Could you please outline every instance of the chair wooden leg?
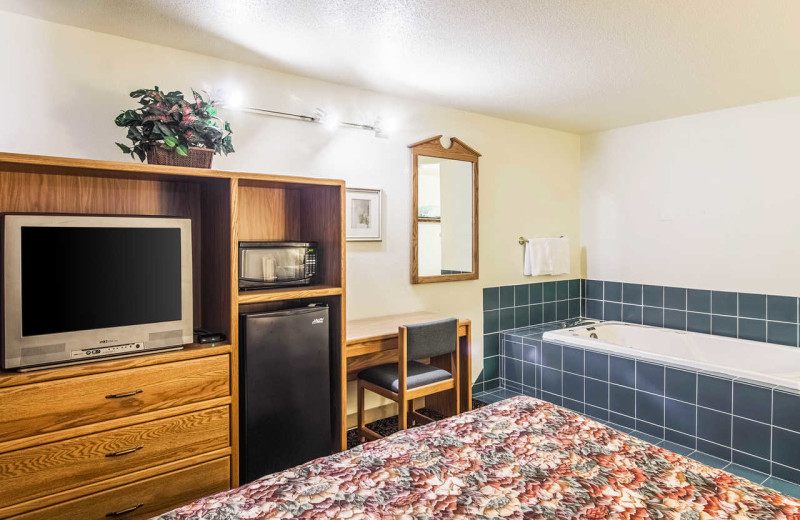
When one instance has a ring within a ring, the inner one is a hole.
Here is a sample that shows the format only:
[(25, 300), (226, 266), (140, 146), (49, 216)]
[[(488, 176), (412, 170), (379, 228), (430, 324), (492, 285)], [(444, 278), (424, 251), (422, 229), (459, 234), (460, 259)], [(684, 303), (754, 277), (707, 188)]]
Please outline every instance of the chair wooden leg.
[(408, 402), (403, 396), (398, 403), (398, 429), (403, 430), (407, 429), (408, 425)]
[(450, 361), (451, 373), (454, 384), (453, 392), (454, 398), (453, 396), (454, 415), (461, 413), (460, 392), (460, 380), (459, 351), (457, 346), (454, 352), (450, 356)]
[(357, 388), (357, 410), (358, 432), (359, 436), (363, 438), (363, 432), (366, 426), (364, 409), (365, 407), (364, 400), (365, 402), (365, 391), (364, 387), (359, 384)]
[(453, 390), (454, 394), (454, 400), (456, 412), (456, 414), (460, 413), (461, 409), (460, 396), (460, 389), (458, 384), (456, 382), (456, 384)]

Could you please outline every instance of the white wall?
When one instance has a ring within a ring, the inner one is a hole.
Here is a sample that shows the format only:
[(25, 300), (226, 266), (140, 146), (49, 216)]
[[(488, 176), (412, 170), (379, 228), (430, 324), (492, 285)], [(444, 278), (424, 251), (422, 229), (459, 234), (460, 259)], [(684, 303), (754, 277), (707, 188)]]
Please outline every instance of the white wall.
[[(578, 136), (300, 77), (2, 12), (0, 16), (0, 93), (4, 101), (0, 151), (109, 160), (129, 161), (113, 143), (123, 140), (125, 132), (112, 123), (119, 110), (136, 106), (127, 94), (133, 89), (155, 85), (167, 90), (212, 87), (241, 92), (246, 105), (311, 115), (317, 106), (340, 114), (345, 121), (372, 123), (378, 115), (395, 120), (397, 129), (386, 139), (375, 138), (371, 132), (347, 129), (329, 131), (318, 125), (237, 112), (222, 113), (233, 125), (236, 153), (228, 157), (215, 156), (214, 168), (345, 179), (353, 187), (376, 187), (384, 189), (383, 242), (347, 243), (347, 312), (350, 319), (427, 309), (473, 320), (474, 378), (482, 369), (482, 287), (533, 281), (521, 275), (521, 249), (515, 237), (565, 234), (572, 237), (574, 276), (579, 276), (578, 195), (580, 142)], [(415, 285), (409, 284), (411, 180), (409, 144), (441, 133), (458, 137), (483, 154), (480, 164), (480, 281)]]
[(581, 147), (581, 230), (589, 278), (724, 290), (793, 295), (800, 294), (800, 97), (792, 98), (623, 128), (584, 136)]

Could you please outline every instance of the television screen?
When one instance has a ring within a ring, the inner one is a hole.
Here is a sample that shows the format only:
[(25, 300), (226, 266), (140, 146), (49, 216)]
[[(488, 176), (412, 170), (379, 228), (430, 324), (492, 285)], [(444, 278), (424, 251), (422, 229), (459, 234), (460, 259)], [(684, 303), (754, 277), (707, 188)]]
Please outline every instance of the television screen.
[(22, 226), (21, 233), (22, 336), (30, 336), (181, 320), (181, 231), (176, 228), (62, 227)]

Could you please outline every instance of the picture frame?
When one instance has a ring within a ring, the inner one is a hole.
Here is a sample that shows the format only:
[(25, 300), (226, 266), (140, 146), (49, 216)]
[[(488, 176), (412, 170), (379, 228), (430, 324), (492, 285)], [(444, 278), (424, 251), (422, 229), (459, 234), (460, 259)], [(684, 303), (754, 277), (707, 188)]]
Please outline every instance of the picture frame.
[(381, 207), (382, 189), (356, 188), (347, 187), (345, 204), (346, 210), (346, 241), (382, 241), (382, 220)]

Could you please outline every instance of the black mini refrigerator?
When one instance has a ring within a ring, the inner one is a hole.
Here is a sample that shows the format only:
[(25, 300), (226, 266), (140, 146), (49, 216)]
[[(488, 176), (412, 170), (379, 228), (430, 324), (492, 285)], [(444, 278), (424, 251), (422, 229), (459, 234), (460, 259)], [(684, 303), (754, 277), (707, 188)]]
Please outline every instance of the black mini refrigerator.
[(312, 305), (305, 307), (271, 312), (240, 315), (240, 485), (267, 475), (332, 453), (332, 438), (329, 333), (329, 314), (327, 306)]

